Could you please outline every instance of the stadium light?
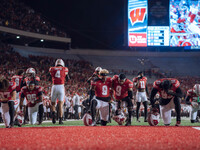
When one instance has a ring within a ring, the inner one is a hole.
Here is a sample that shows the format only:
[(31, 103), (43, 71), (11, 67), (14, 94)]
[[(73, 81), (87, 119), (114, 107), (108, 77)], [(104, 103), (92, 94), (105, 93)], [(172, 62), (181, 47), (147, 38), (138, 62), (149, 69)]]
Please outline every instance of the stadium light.
[(19, 37), (21, 36), (16, 36), (17, 39), (21, 38)]
[(39, 41), (44, 42), (44, 40), (42, 39)]

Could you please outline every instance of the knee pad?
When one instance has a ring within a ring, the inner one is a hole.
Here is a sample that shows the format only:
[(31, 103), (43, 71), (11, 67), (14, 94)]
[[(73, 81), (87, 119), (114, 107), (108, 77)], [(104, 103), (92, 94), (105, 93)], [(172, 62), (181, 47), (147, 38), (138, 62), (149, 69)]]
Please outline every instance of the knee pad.
[(191, 120), (191, 123), (195, 123), (195, 120)]
[(101, 126), (106, 126), (107, 125), (107, 121), (101, 120)]

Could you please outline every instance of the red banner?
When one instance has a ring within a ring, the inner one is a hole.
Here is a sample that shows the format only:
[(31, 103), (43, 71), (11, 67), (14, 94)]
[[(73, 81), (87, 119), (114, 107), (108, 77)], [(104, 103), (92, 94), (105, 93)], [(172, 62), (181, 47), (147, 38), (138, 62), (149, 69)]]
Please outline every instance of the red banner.
[(147, 37), (146, 33), (129, 33), (129, 46), (141, 46), (144, 47), (142, 46), (146, 47), (147, 45)]

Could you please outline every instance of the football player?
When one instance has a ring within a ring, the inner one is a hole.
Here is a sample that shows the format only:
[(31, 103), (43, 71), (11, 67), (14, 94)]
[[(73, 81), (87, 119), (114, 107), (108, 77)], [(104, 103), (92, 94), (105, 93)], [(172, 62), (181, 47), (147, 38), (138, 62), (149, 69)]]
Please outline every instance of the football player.
[[(33, 81), (35, 84), (35, 85), (39, 85), (40, 79), (37, 75), (36, 77), (36, 70), (33, 68), (28, 68), (26, 71), (26, 75), (25, 79), (23, 78), (21, 87), (25, 86), (29, 84), (29, 82)], [(43, 106), (43, 102), (40, 102), (39, 107), (39, 113), (38, 111), (39, 115), (39, 123), (37, 124), (41, 124), (43, 120), (44, 109)]]
[(89, 83), (91, 83), (91, 80), (96, 80), (97, 77), (98, 79), (99, 74), (102, 69), (101, 67), (97, 67), (95, 70), (95, 71), (91, 77), (86, 81)]
[(150, 96), (150, 100), (152, 107), (155, 107), (155, 100), (154, 98), (157, 93), (159, 93), (160, 97), (160, 109), (161, 115), (163, 119), (165, 125), (168, 126), (171, 124), (171, 111), (174, 107), (175, 104), (175, 109), (177, 114), (176, 121), (176, 126), (180, 126), (181, 122), (181, 117), (180, 115), (181, 111), (181, 107), (180, 103), (182, 96), (182, 92), (180, 86), (180, 84), (178, 80), (173, 78), (162, 78), (164, 79), (157, 80), (153, 83), (153, 87)]
[(185, 99), (186, 103), (187, 104), (192, 106), (191, 117), (191, 123), (195, 123), (196, 121), (198, 110), (200, 110), (200, 98), (199, 100), (200, 96), (200, 84), (195, 84), (193, 88), (194, 89), (190, 89), (187, 91), (187, 95)]
[(16, 100), (16, 83), (14, 81), (10, 81), (10, 82), (6, 79), (2, 78), (0, 81), (0, 98), (2, 113), (3, 118), (6, 128), (10, 128), (14, 126), (14, 119), (15, 111), (14, 104), (14, 100)]
[(49, 70), (50, 73), (52, 78), (53, 85), (51, 91), (52, 111), (52, 123), (55, 124), (56, 122), (56, 117), (55, 110), (56, 112), (55, 104), (56, 106), (56, 101), (58, 98), (58, 102), (59, 112), (56, 113), (59, 113), (59, 124), (63, 124), (62, 120), (63, 112), (63, 103), (65, 96), (65, 86), (64, 88), (65, 80), (66, 76), (68, 81), (68, 69), (69, 68), (65, 67), (64, 61), (61, 59), (57, 59), (55, 63), (55, 67), (51, 67)]
[(24, 71), (22, 70), (18, 70), (17, 75), (15, 75), (10, 79), (16, 83), (16, 98), (14, 107), (15, 109), (16, 114), (15, 115), (15, 119), (17, 116), (17, 114), (19, 111), (20, 95), (21, 87), (21, 83), (23, 76)]
[(28, 82), (27, 86), (24, 86), (21, 90), (20, 106), (20, 110), (22, 110), (22, 107), (25, 96), (27, 100), (28, 109), (28, 113), (30, 121), (30, 122), (32, 125), (36, 123), (37, 119), (37, 117), (39, 106), (43, 99), (42, 87), (41, 89), (41, 87), (36, 85), (34, 81), (29, 81), (31, 82)]
[(147, 76), (146, 78), (143, 74), (143, 72), (139, 72), (137, 77), (135, 78), (133, 78), (133, 82), (137, 90), (136, 95), (136, 104), (137, 102), (136, 113), (137, 121), (140, 122), (139, 119), (139, 113), (141, 101), (143, 103), (144, 107), (144, 122), (147, 122), (147, 96), (149, 96), (147, 85)]
[[(100, 73), (100, 71), (103, 69), (101, 67), (97, 67), (95, 70), (95, 71), (91, 77), (86, 81), (91, 85), (91, 81), (95, 81), (99, 79), (100, 75), (99, 77)], [(93, 91), (91, 90), (90, 90), (89, 93), (90, 96), (88, 100), (89, 104), (89, 108), (90, 107), (90, 103), (93, 98), (94, 97), (90, 97), (94, 95), (95, 94), (90, 93)], [(91, 86), (90, 88), (91, 89)]]
[(128, 79), (126, 78), (125, 74), (118, 74), (120, 75), (115, 75), (112, 79), (112, 84), (114, 92), (112, 93), (116, 93), (114, 95), (115, 100), (116, 98), (117, 104), (117, 108), (116, 115), (118, 115), (118, 112), (119, 114), (121, 108), (121, 104), (122, 102), (126, 102), (128, 109), (128, 115), (129, 113), (126, 125), (127, 126), (131, 125), (131, 118), (133, 110), (133, 105), (132, 101), (133, 93), (132, 95), (133, 89), (133, 82), (132, 82)]
[(102, 126), (106, 126), (109, 118), (109, 103), (111, 100), (111, 96), (112, 88), (111, 90), (112, 85), (112, 81), (111, 77), (108, 77), (107, 74), (109, 73), (108, 70), (104, 69), (103, 68), (100, 72), (99, 79), (98, 79), (90, 84), (92, 84), (91, 91), (92, 89), (91, 95), (92, 93), (91, 97), (94, 97), (95, 94), (95, 98), (92, 99), (91, 104), (91, 108), (92, 122), (92, 126), (96, 126), (96, 120), (95, 118), (96, 114), (96, 110), (99, 110), (101, 123)]

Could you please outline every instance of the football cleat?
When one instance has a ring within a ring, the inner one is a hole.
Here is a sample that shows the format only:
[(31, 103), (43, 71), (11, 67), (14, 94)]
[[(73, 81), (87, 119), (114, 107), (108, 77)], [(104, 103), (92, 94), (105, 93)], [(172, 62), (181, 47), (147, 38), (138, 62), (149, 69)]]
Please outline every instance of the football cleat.
[(55, 124), (56, 122), (56, 116), (54, 114), (52, 117), (52, 123)]
[(131, 121), (127, 121), (125, 125), (126, 126), (131, 126)]
[(93, 121), (91, 125), (92, 126), (96, 126), (96, 121)]
[(62, 117), (60, 117), (59, 120), (59, 124), (64, 124), (62, 120)]
[(180, 126), (181, 122), (182, 121), (177, 121), (175, 125), (176, 126)]

